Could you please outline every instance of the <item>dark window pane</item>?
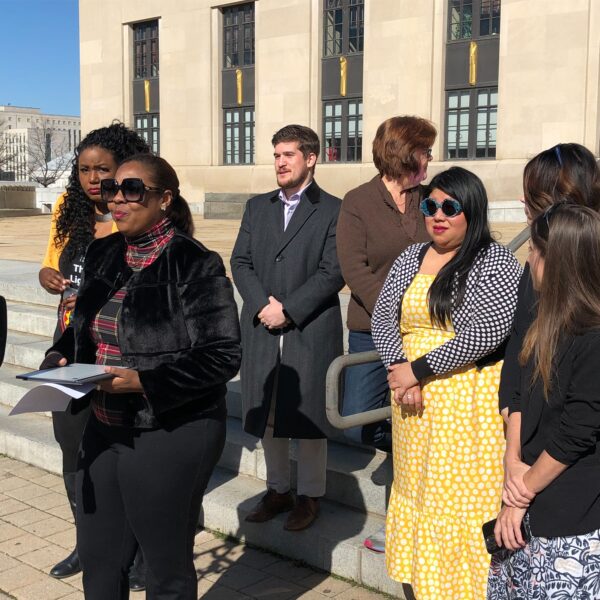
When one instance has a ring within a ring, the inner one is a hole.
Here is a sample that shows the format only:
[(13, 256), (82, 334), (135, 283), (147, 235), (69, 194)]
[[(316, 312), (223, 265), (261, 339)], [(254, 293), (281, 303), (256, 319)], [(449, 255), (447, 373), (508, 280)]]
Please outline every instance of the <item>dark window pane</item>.
[(480, 25), (480, 36), (497, 35), (500, 33), (500, 0), (481, 0)]
[(158, 77), (159, 73), (159, 51), (158, 28), (158, 21), (152, 21), (133, 25), (134, 35), (134, 47), (133, 51), (134, 59), (134, 77), (137, 79), (142, 79), (150, 77)]
[(450, 0), (449, 12), (450, 30), (450, 40), (455, 40), (460, 39), (461, 29), (461, 0)]
[(467, 5), (466, 1), (463, 5), (462, 24), (461, 38), (472, 38), (472, 6), (469, 2)]
[(363, 51), (364, 30), (364, 6), (360, 2), (355, 1), (353, 6), (350, 6), (349, 11), (349, 22), (348, 45), (348, 53), (361, 52)]
[(364, 0), (324, 0), (323, 5), (323, 56), (334, 56), (362, 52), (364, 48)]
[(254, 21), (254, 2), (245, 4), (223, 8), (223, 62), (224, 68), (233, 68), (241, 65), (246, 66), (250, 66), (254, 64), (255, 56)]
[(497, 17), (493, 17), (492, 20), (492, 29), (491, 33), (494, 35), (498, 35), (500, 32), (500, 18), (499, 16)]

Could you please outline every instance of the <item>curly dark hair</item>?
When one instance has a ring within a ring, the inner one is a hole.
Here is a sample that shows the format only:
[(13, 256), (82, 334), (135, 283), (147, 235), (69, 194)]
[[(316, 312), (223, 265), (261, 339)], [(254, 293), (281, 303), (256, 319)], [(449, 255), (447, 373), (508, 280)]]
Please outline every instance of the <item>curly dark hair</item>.
[(94, 237), (94, 204), (87, 196), (81, 186), (79, 178), (78, 165), (79, 156), (85, 150), (91, 147), (99, 147), (111, 153), (117, 165), (131, 155), (151, 152), (147, 142), (134, 131), (128, 128), (122, 122), (113, 122), (110, 126), (99, 128), (90, 132), (76, 147), (64, 201), (59, 210), (57, 217), (54, 241), (58, 247), (62, 247), (68, 258), (71, 259), (78, 253), (85, 250)]

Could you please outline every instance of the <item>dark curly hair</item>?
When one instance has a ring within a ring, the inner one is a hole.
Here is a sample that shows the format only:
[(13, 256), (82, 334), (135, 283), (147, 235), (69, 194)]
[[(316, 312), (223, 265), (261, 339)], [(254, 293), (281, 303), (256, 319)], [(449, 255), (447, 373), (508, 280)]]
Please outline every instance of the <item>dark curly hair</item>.
[(151, 152), (147, 142), (134, 131), (128, 128), (122, 122), (113, 122), (110, 126), (99, 128), (90, 132), (76, 147), (64, 201), (59, 210), (57, 217), (54, 241), (58, 247), (62, 247), (68, 258), (71, 259), (78, 253), (85, 250), (94, 237), (94, 204), (87, 196), (81, 186), (79, 178), (78, 165), (79, 156), (85, 150), (92, 147), (99, 147), (111, 153), (117, 165), (131, 155)]

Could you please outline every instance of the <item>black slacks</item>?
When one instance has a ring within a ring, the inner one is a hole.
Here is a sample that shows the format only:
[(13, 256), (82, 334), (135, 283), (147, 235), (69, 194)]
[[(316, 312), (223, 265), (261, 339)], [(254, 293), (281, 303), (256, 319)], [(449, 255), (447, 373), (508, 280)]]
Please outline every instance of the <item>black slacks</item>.
[(83, 569), (83, 583), (86, 600), (123, 600), (129, 598), (127, 573), (135, 552), (137, 538), (147, 565), (146, 600), (197, 600), (197, 580), (193, 559), (194, 539), (204, 491), (225, 444), (225, 407), (168, 430), (162, 429), (150, 430), (110, 427), (99, 423), (92, 414), (82, 439), (77, 478), (77, 542)]
[(62, 452), (63, 474), (75, 473), (77, 469), (78, 451), (85, 427), (89, 417), (90, 411), (89, 406), (75, 413), (71, 406), (64, 412), (53, 412), (52, 417), (54, 436), (60, 447)]

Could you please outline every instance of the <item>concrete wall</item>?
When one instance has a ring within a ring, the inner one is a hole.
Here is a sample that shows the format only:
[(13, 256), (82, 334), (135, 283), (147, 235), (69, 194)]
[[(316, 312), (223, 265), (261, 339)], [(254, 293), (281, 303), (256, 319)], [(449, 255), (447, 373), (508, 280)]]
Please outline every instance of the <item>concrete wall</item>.
[(11, 184), (5, 185), (0, 182), (0, 209), (31, 209), (36, 208), (36, 203), (35, 186), (26, 184)]

